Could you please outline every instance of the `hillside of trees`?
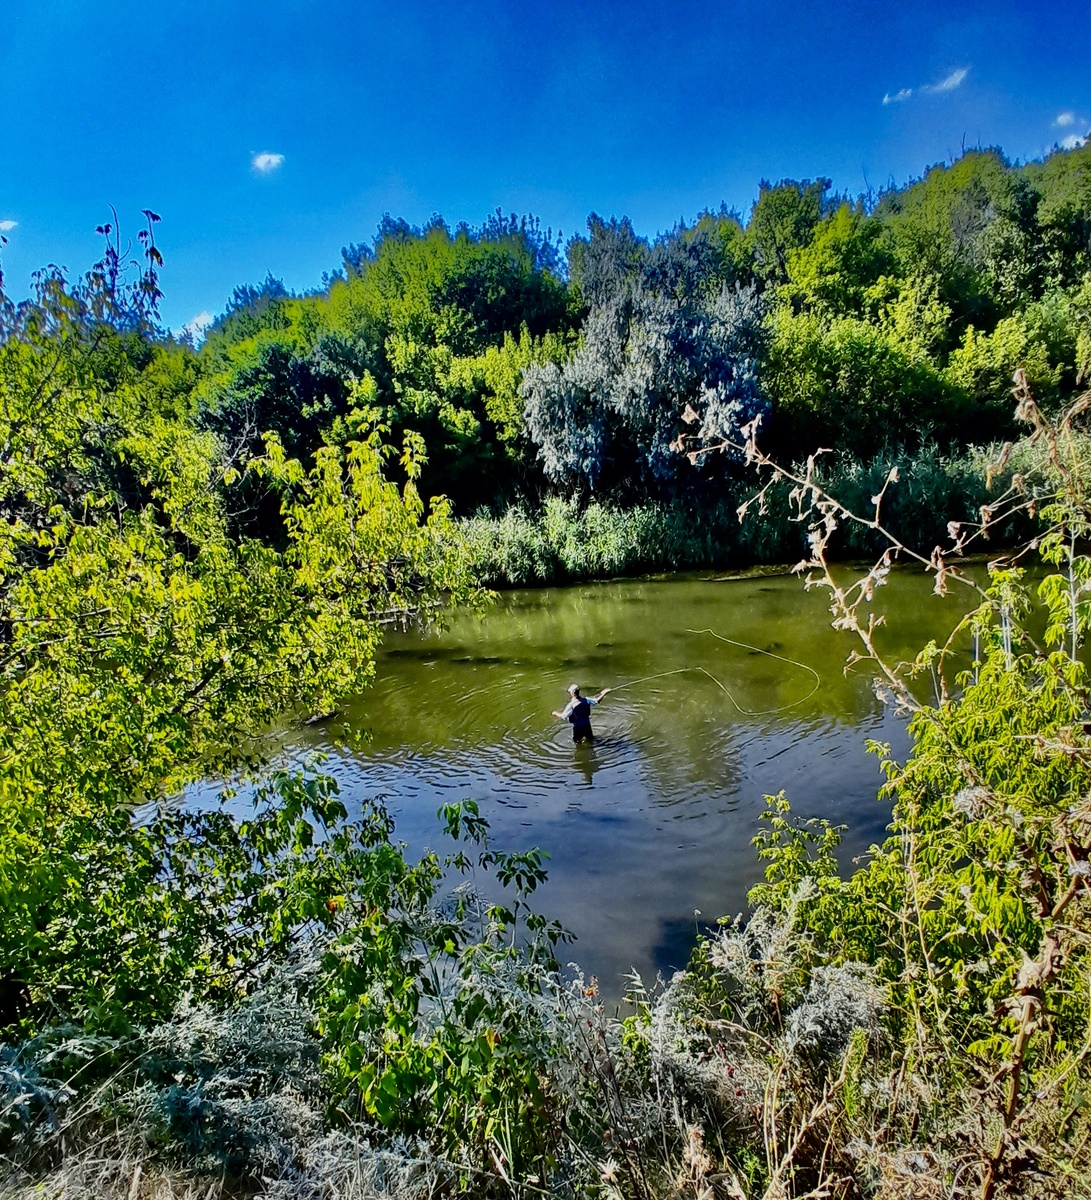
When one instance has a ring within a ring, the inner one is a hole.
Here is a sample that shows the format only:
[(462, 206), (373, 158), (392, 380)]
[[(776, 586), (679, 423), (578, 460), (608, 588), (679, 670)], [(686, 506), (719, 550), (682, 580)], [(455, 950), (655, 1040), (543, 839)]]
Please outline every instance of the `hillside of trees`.
[(821, 445), (863, 459), (892, 446), (956, 448), (1012, 435), (1009, 394), (1012, 371), (1022, 365), (1043, 404), (1057, 406), (1076, 391), (1091, 303), (1091, 149), (1084, 147), (1013, 167), (996, 151), (972, 152), (904, 187), (857, 199), (834, 194), (828, 180), (764, 183), (749, 215), (712, 211), (649, 242), (624, 219), (589, 218), (587, 233), (560, 247), (535, 221), (497, 216), (476, 229), (436, 220), (421, 230), (387, 218), (370, 244), (349, 246), (330, 285), (315, 295), (289, 296), (277, 279), (238, 289), (196, 353), (180, 356), (194, 383), (200, 423), (230, 445), (252, 453), (265, 429), (277, 430), (287, 451), (304, 461), (331, 431), (335, 437), (367, 409), (398, 437), (405, 428), (421, 434), (429, 451), (421, 490), (449, 497), (458, 516), (539, 503), (554, 491), (617, 504), (714, 496), (731, 464), (713, 459), (696, 471), (669, 450), (686, 404), (700, 405), (710, 429), (726, 432), (760, 416), (764, 444), (782, 460), (798, 460)]

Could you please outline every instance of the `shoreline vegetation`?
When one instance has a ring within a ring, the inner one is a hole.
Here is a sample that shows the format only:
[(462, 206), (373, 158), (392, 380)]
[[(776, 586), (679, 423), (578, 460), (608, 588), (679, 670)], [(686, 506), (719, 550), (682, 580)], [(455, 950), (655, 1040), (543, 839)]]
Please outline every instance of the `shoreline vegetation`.
[[(755, 480), (742, 476), (725, 487), (721, 498), (700, 508), (678, 502), (625, 508), (558, 497), (548, 499), (537, 514), (515, 507), (496, 518), (484, 513), (455, 523), (465, 542), (475, 580), (485, 587), (501, 589), (538, 586), (656, 572), (786, 565), (787, 571), (808, 552), (808, 526), (793, 514), (787, 490), (775, 494), (760, 513), (740, 517), (738, 510), (757, 490)], [(845, 455), (820, 464), (816, 479), (850, 511), (865, 513), (894, 468), (905, 485), (890, 493), (883, 526), (900, 541), (927, 555), (946, 540), (949, 521), (972, 523), (1027, 465), (1026, 448), (1021, 449), (1022, 462), (1007, 461), (986, 486), (987, 470), (1004, 449), (998, 443), (946, 455), (929, 445), (914, 453), (884, 452), (861, 464)], [(879, 531), (855, 525), (840, 530), (830, 554), (848, 562), (881, 553), (887, 544)], [(997, 547), (1020, 545), (1034, 535), (1034, 522), (1023, 512), (994, 523), (990, 538)]]
[[(0, 296), (0, 1192), (10, 1197), (287, 1197), (598, 1196), (608, 1200), (824, 1200), (1091, 1196), (1091, 709), (1083, 653), (1091, 616), (1091, 146), (1018, 166), (982, 149), (875, 196), (833, 196), (828, 180), (763, 182), (750, 214), (712, 211), (649, 242), (623, 220), (597, 218), (564, 247), (535, 221), (497, 215), (478, 228), (386, 220), (313, 294), (290, 296), (276, 279), (238, 289), (199, 345), (161, 328), (158, 216), (146, 210), (133, 257), (115, 226), (102, 226), (103, 258), (79, 279), (48, 267), (25, 302)], [(658, 569), (796, 560), (887, 701), (909, 716), (912, 750), (903, 763), (881, 745), (890, 833), (843, 878), (837, 871), (838, 830), (771, 795), (755, 852), (767, 869), (744, 920), (719, 926), (671, 981), (631, 981), (629, 1016), (609, 1012), (593, 979), (559, 980), (566, 932), (534, 908), (546, 855), (504, 852), (471, 800), (440, 810), (436, 850), (413, 862), (380, 804), (352, 817), (321, 765), (281, 772), (262, 760), (262, 731), (285, 712), (326, 712), (370, 683), (385, 622), (425, 620), (452, 604), (489, 605), (487, 589)], [(945, 646), (928, 644), (913, 663), (887, 663), (876, 645), (874, 600), (898, 560), (927, 570), (938, 592), (960, 590), (975, 661), (956, 675)], [(254, 781), (253, 807), (186, 811), (173, 800), (190, 783), (220, 773)], [(1019, 548), (987, 573), (959, 567), (990, 544)], [(940, 688), (934, 704), (915, 697), (921, 672)], [(864, 556), (872, 565), (852, 575), (832, 563)]]

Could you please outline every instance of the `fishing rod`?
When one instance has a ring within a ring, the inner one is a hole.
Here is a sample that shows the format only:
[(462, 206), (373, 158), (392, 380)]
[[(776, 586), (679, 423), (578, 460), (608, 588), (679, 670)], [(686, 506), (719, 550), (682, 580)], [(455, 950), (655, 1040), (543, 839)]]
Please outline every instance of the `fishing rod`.
[(707, 634), (725, 643), (770, 657), (809, 673), (814, 679), (813, 685), (806, 695), (786, 704), (763, 710), (749, 710), (740, 705), (732, 693), (723, 682), (701, 666), (684, 667), (657, 673), (626, 682), (610, 689), (614, 692), (654, 680), (688, 672), (701, 673), (713, 682), (728, 698), (741, 715), (769, 715), (785, 711), (804, 703), (813, 696), (821, 685), (821, 677), (815, 669), (802, 662), (723, 635), (710, 628), (699, 630), (685, 628), (684, 633), (696, 636)]

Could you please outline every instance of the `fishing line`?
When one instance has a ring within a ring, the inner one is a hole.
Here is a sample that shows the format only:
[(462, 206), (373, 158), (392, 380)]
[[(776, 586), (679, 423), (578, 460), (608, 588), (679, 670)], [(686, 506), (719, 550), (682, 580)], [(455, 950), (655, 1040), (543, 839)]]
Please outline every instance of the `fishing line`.
[(763, 710), (748, 710), (741, 706), (726, 685), (702, 666), (684, 667), (639, 678), (613, 687), (609, 691), (614, 692), (656, 679), (688, 672), (701, 673), (711, 680), (728, 698), (740, 714), (750, 716), (775, 714), (800, 705), (812, 697), (821, 685), (821, 677), (815, 669), (804, 663), (720, 634), (710, 628), (699, 630), (687, 629), (683, 632), (694, 635), (708, 634), (725, 643), (767, 656), (809, 673), (814, 679), (814, 684), (805, 696), (786, 704)]

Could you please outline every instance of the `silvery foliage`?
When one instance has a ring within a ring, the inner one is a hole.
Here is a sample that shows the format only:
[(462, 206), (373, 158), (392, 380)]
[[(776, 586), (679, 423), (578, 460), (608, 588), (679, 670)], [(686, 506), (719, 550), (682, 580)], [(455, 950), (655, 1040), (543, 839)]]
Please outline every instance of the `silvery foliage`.
[(428, 1200), (450, 1187), (450, 1167), (436, 1160), (425, 1144), (398, 1137), (379, 1142), (362, 1129), (350, 1128), (345, 1130), (333, 1130), (297, 1148), (295, 1159), (286, 1165), (276, 1179), (266, 1176), (260, 1200), (382, 1200)]
[(0, 1140), (15, 1135), (31, 1143), (46, 1139), (61, 1127), (68, 1104), (76, 1094), (68, 1076), (110, 1047), (108, 1041), (84, 1035), (75, 1030), (59, 1029), (48, 1031), (21, 1044), (0, 1043)]
[(804, 1000), (807, 965), (811, 957), (811, 938), (800, 918), (801, 909), (818, 894), (814, 881), (804, 877), (783, 911), (759, 906), (745, 919), (741, 916), (719, 929), (709, 938), (705, 951), (708, 965), (715, 973), (718, 987), (729, 1002), (737, 1022), (751, 1029), (768, 1033), (778, 1028), (781, 1014)]
[(883, 996), (875, 981), (874, 969), (864, 964), (851, 962), (835, 966), (818, 966), (811, 973), (809, 988), (802, 1001), (791, 1013), (786, 1026), (785, 1040), (791, 1051), (831, 1062), (846, 1049), (854, 1032), (861, 1029), (873, 1033), (877, 1030), (883, 1007)]
[(740, 428), (769, 409), (758, 382), (757, 363), (762, 335), (760, 300), (753, 289), (731, 288), (718, 281), (716, 251), (706, 236), (680, 230), (652, 246), (636, 238), (628, 221), (607, 223), (592, 217), (590, 239), (581, 243), (572, 274), (588, 309), (578, 348), (567, 364), (541, 364), (527, 369), (522, 385), (527, 431), (552, 482), (578, 481), (594, 489), (610, 456), (633, 453), (637, 460), (624, 468), (647, 482), (662, 483), (676, 476), (680, 457), (673, 447), (687, 403), (702, 414), (701, 436), (711, 442), (738, 439)]
[(717, 1095), (727, 1092), (728, 1084), (724, 1060), (714, 1052), (715, 1039), (704, 1024), (693, 1021), (693, 1004), (690, 989), (691, 981), (685, 972), (677, 972), (656, 999), (652, 1006), (646, 1032), (651, 1061), (657, 1072), (684, 1092), (696, 1095)]
[(18, 1047), (0, 1047), (0, 1140), (13, 1138), (16, 1158), (41, 1144), (60, 1145), (71, 1139), (71, 1128), (90, 1112), (109, 1111), (123, 1114), (126, 1136), (134, 1147), (161, 1143), (165, 1135), (196, 1167), (215, 1171), (259, 1168), (274, 1172), (293, 1159), (297, 1147), (320, 1135), (324, 1126), (319, 1046), (310, 1026), (312, 1015), (300, 999), (298, 978), (308, 972), (286, 967), (265, 986), (229, 1008), (183, 1002), (171, 1021), (122, 1039), (90, 1036), (64, 1029), (48, 1030)]
[[(684, 1094), (719, 1098), (738, 1113), (761, 1106), (768, 1082), (770, 1054), (787, 1064), (836, 1064), (857, 1029), (877, 1034), (885, 1000), (871, 968), (859, 963), (813, 966), (810, 938), (800, 927), (799, 908), (816, 894), (813, 881), (804, 880), (784, 912), (758, 907), (745, 922), (740, 918), (710, 936), (703, 951), (709, 973), (678, 972), (652, 1003), (645, 1031), (652, 1066)], [(728, 1020), (709, 1020), (705, 1006), (711, 990)]]
[[(330, 1129), (313, 1013), (304, 999), (316, 956), (308, 955), (280, 969), (261, 987), (229, 1008), (182, 1002), (170, 1021), (122, 1040), (90, 1037), (58, 1028), (18, 1047), (0, 1047), (0, 1195), (125, 1198), (135, 1174), (148, 1182), (140, 1194), (189, 1195), (192, 1171), (219, 1176), (243, 1173), (263, 1184), (253, 1192), (256, 1200), (415, 1200), (438, 1194), (448, 1182), (450, 1167), (437, 1161), (423, 1141), (394, 1136), (360, 1125)], [(80, 1121), (109, 1112), (108, 1127), (90, 1146), (81, 1143)], [(34, 1148), (45, 1145), (54, 1155), (58, 1168), (43, 1179)], [(179, 1161), (176, 1169), (164, 1164), (160, 1151), (165, 1145)], [(207, 1195), (224, 1195), (228, 1190), (212, 1187)]]
[(810, 938), (800, 917), (801, 908), (817, 894), (813, 880), (803, 879), (784, 912), (758, 907), (744, 923), (741, 918), (709, 939), (706, 955), (739, 1021), (755, 1031), (774, 1032), (783, 1019), (783, 1045), (790, 1055), (832, 1061), (846, 1048), (854, 1030), (876, 1031), (885, 1002), (871, 967), (854, 961), (836, 966), (813, 965)]
[(147, 1032), (141, 1069), (144, 1081), (136, 1087), (129, 1102), (135, 1123), (147, 1126), (150, 1136), (161, 1129), (185, 1149), (188, 1158), (203, 1169), (277, 1169), (293, 1158), (294, 1148), (319, 1135), (323, 1128), (318, 1044), (310, 1028), (310, 1014), (288, 970), (228, 1010), (209, 1004), (181, 1005), (174, 1020)]

